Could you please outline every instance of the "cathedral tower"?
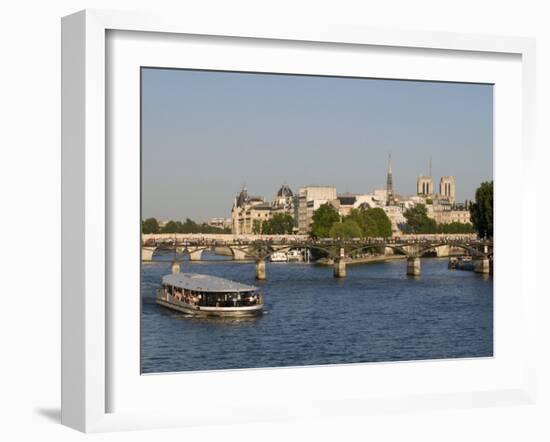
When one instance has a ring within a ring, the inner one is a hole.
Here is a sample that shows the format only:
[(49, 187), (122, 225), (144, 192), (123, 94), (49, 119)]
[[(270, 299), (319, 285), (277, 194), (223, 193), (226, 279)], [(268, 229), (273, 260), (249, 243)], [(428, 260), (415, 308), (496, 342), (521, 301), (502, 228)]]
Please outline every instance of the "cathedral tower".
[(391, 154), (389, 154), (388, 159), (387, 181), (386, 185), (387, 197), (387, 202), (386, 200), (387, 205), (390, 205), (394, 203), (393, 184), (392, 172), (391, 163)]

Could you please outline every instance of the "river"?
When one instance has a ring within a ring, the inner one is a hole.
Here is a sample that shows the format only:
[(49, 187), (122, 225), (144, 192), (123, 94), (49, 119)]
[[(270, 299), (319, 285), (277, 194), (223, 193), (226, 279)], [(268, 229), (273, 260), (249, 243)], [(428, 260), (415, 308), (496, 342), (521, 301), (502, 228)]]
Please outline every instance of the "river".
[(210, 274), (261, 287), (264, 295), (265, 313), (257, 318), (245, 319), (192, 318), (155, 304), (155, 292), (162, 276), (170, 272), (170, 255), (155, 255), (155, 262), (143, 264), (141, 288), (142, 307), (141, 328), (141, 355), (142, 373), (269, 367), (453, 358), (489, 357), (493, 355), (493, 281), (491, 277), (467, 271), (447, 270), (447, 259), (433, 258), (422, 259), (422, 275), (417, 278), (406, 277), (404, 260), (373, 264), (348, 266), (347, 279), (333, 279), (331, 267), (292, 263), (267, 263), (267, 280), (260, 283), (254, 280), (254, 263), (236, 262), (205, 252), (201, 262), (182, 262), (181, 271)]

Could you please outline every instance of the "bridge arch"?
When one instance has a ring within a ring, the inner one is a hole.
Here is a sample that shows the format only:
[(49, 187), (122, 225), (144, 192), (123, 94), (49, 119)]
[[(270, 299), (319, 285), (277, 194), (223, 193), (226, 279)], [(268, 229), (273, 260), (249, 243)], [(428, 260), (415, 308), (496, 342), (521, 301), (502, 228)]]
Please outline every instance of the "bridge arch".
[(436, 249), (440, 247), (446, 246), (458, 248), (468, 252), (473, 256), (478, 257), (488, 257), (488, 254), (482, 252), (468, 244), (460, 243), (438, 243), (434, 244), (431, 244), (419, 249), (418, 252), (418, 256), (422, 256), (425, 253), (431, 250)]
[(399, 254), (407, 256), (408, 255), (407, 251), (403, 247), (403, 246), (390, 243), (374, 243), (370, 244), (364, 244), (350, 250), (349, 253), (350, 254), (364, 250), (378, 248), (389, 248), (396, 252)]
[(339, 257), (339, 251), (340, 247), (332, 249), (321, 245), (313, 244), (307, 244), (295, 243), (282, 246), (279, 246), (275, 249), (271, 246), (268, 247), (266, 251), (259, 259), (267, 259), (271, 257), (274, 253), (286, 251), (287, 252), (293, 249), (313, 249), (321, 251), (327, 253), (328, 257), (333, 259)]

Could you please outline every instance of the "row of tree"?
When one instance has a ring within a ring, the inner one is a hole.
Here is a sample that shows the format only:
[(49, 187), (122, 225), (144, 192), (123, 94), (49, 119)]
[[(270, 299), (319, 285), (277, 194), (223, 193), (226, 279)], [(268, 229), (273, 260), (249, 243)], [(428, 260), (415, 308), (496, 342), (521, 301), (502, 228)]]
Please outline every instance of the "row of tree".
[(273, 217), (267, 220), (261, 220), (257, 219), (253, 220), (252, 231), (253, 234), (263, 234), (267, 235), (286, 234), (292, 234), (294, 226), (294, 219), (290, 214), (286, 213), (275, 213)]
[(203, 233), (207, 234), (212, 233), (231, 233), (231, 229), (211, 226), (205, 223), (200, 224), (188, 218), (184, 222), (171, 220), (169, 221), (161, 227), (156, 218), (149, 218), (142, 221), (142, 233), (146, 234), (165, 233)]
[(352, 209), (349, 215), (341, 218), (337, 210), (331, 205), (327, 203), (322, 205), (314, 213), (312, 219), (311, 236), (315, 238), (328, 238), (328, 237), (345, 239), (352, 238), (377, 237), (390, 237), (392, 233), (391, 222), (382, 208), (357, 209)]
[(417, 205), (405, 211), (404, 215), (407, 221), (406, 225), (402, 227), (403, 233), (424, 234), (433, 234), (437, 233), (450, 234), (461, 234), (472, 233), (475, 231), (473, 225), (469, 223), (454, 222), (445, 224), (439, 224), (433, 219), (428, 217), (426, 205), (418, 204)]

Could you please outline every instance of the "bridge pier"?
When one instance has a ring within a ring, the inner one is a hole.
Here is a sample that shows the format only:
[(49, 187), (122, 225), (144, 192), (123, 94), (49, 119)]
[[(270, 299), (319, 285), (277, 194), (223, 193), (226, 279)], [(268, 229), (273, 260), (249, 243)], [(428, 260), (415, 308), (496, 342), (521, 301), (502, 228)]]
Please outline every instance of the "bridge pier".
[(155, 246), (142, 246), (141, 251), (141, 257), (142, 261), (152, 261), (153, 254), (157, 247)]
[(187, 250), (189, 254), (189, 257), (190, 261), (200, 261), (201, 259), (202, 253), (204, 250), (204, 248), (190, 247), (188, 247)]
[(175, 261), (173, 261), (171, 265), (171, 272), (174, 274), (176, 274), (180, 272), (180, 266), (179, 262)]
[(238, 249), (234, 248), (230, 248), (231, 252), (232, 250), (233, 260), (245, 260), (247, 259), (247, 255), (245, 251)]
[(260, 259), (256, 261), (256, 279), (259, 280), (265, 280), (267, 276), (266, 271), (266, 263), (264, 259)]
[(489, 274), (490, 272), (490, 263), (489, 258), (483, 257), (484, 258), (480, 258), (474, 259), (474, 271), (475, 273), (484, 274)]
[(345, 278), (346, 276), (346, 263), (344, 259), (342, 258), (336, 258), (334, 262), (334, 267), (333, 276), (336, 278)]
[(410, 256), (408, 257), (407, 258), (407, 275), (410, 276), (419, 276), (421, 273), (421, 265), (420, 258), (416, 256)]

